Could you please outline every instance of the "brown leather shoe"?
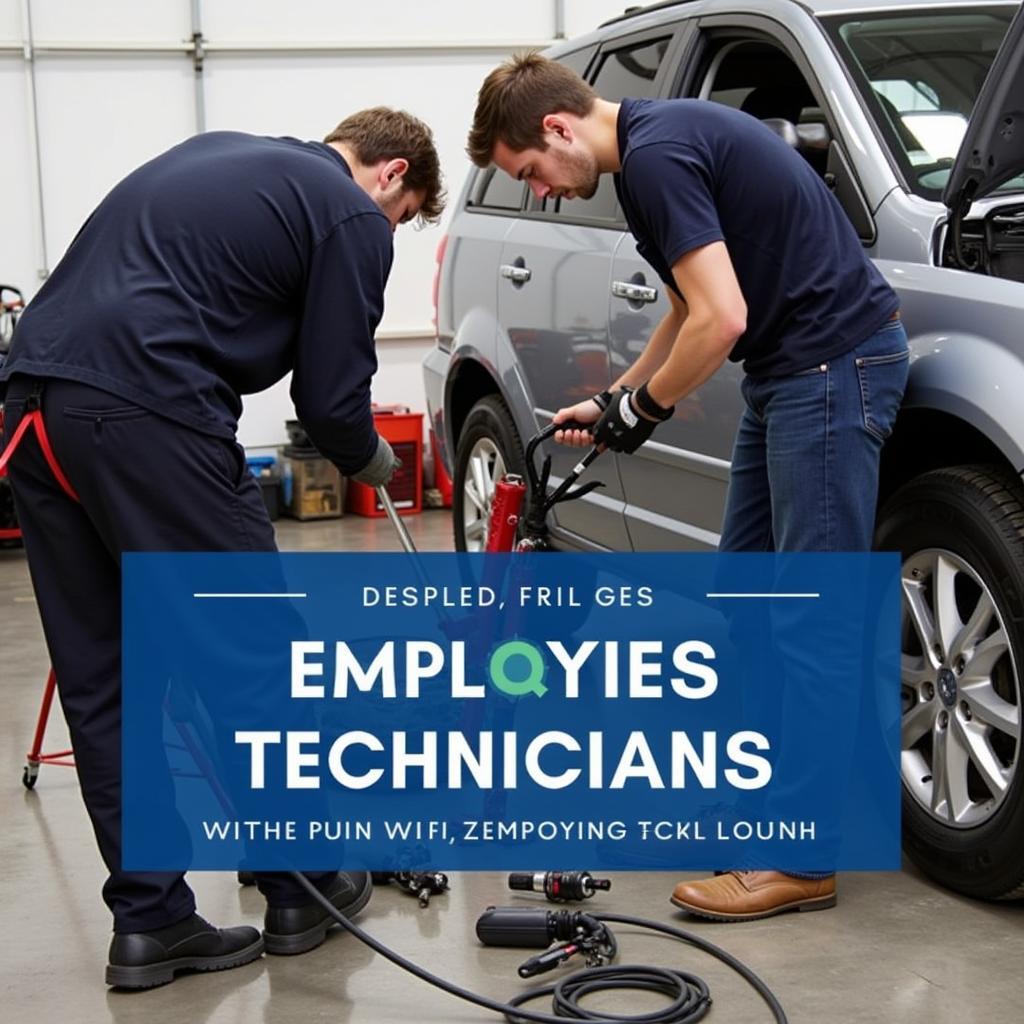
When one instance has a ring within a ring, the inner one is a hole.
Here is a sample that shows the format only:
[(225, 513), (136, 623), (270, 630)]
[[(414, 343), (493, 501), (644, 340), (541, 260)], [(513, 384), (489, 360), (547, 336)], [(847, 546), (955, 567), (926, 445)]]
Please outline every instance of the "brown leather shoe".
[(755, 920), (791, 910), (809, 911), (830, 908), (836, 905), (835, 875), (817, 879), (797, 878), (777, 871), (732, 871), (718, 876), (694, 882), (680, 882), (674, 890), (670, 900), (674, 905), (695, 915), (724, 922)]

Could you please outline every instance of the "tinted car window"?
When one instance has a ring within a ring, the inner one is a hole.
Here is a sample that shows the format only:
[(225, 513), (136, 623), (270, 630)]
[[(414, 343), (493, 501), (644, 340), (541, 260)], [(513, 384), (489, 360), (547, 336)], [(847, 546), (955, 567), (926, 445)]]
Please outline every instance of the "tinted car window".
[[(648, 39), (627, 46), (606, 51), (600, 55), (596, 73), (590, 79), (599, 96), (613, 102), (629, 97), (649, 97), (654, 95), (657, 75), (670, 43), (671, 35), (654, 40)], [(614, 186), (610, 175), (602, 175), (597, 191), (591, 199), (558, 200), (555, 212), (572, 219), (592, 219), (615, 222), (620, 220)]]
[(514, 179), (499, 168), (495, 167), (486, 172), (487, 178), (478, 194), (477, 200), (469, 205), (493, 209), (516, 211), (520, 210), (525, 189), (525, 183)]
[(584, 76), (594, 52), (594, 46), (586, 49), (572, 52), (557, 57), (557, 62), (567, 66), (581, 76)]
[(627, 47), (608, 51), (602, 54), (596, 74), (592, 80), (595, 90), (605, 99), (615, 102), (627, 97), (645, 97), (653, 95), (655, 82), (659, 68), (668, 48), (671, 36), (654, 40), (645, 40)]

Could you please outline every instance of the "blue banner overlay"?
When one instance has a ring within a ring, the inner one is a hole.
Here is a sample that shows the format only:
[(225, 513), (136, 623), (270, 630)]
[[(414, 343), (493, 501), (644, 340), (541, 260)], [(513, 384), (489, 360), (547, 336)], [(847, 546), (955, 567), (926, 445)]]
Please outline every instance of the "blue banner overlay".
[(582, 554), (506, 555), (304, 554), (128, 554), (124, 556), (123, 847), (126, 870), (235, 869), (527, 869), (581, 865), (595, 869), (896, 869), (899, 865), (899, 567), (897, 555)]

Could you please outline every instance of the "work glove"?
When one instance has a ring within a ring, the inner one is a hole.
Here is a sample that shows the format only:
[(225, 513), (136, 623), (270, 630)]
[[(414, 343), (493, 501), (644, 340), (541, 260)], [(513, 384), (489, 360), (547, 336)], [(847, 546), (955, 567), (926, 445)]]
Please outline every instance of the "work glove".
[[(632, 454), (650, 437), (658, 423), (672, 416), (673, 409), (664, 410), (656, 406), (646, 397), (651, 416), (657, 408), (657, 419), (648, 418), (637, 411), (635, 394), (631, 388), (623, 387), (612, 394), (608, 405), (598, 422), (594, 432), (594, 442), (613, 451)], [(646, 394), (646, 385), (641, 390)]]
[(391, 480), (402, 464), (401, 460), (396, 456), (388, 441), (378, 434), (376, 451), (367, 464), (350, 478), (355, 481), (373, 487), (386, 486)]

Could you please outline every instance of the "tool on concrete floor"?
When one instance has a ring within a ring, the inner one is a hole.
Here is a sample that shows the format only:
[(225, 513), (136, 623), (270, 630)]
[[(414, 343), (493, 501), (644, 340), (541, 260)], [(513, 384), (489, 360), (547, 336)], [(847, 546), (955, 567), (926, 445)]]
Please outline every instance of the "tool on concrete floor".
[(387, 884), (392, 881), (405, 892), (417, 898), (420, 906), (426, 908), (429, 904), (431, 896), (440, 895), (449, 890), (450, 886), (448, 877), (444, 872), (427, 870), (425, 871), (393, 871), (371, 872), (374, 884)]
[(515, 907), (491, 907), (487, 908), (476, 923), (476, 934), (484, 945), (546, 949), (545, 953), (530, 958), (517, 969), (520, 977), (527, 978), (549, 971), (575, 955), (582, 955), (588, 967), (604, 966), (614, 959), (617, 951), (617, 943), (611, 931), (595, 917), (586, 913)]
[(549, 871), (530, 873), (510, 873), (508, 877), (508, 885), (511, 890), (543, 893), (550, 902), (580, 901), (591, 898), (597, 891), (610, 891), (612, 882), (608, 879), (596, 879), (587, 871)]

